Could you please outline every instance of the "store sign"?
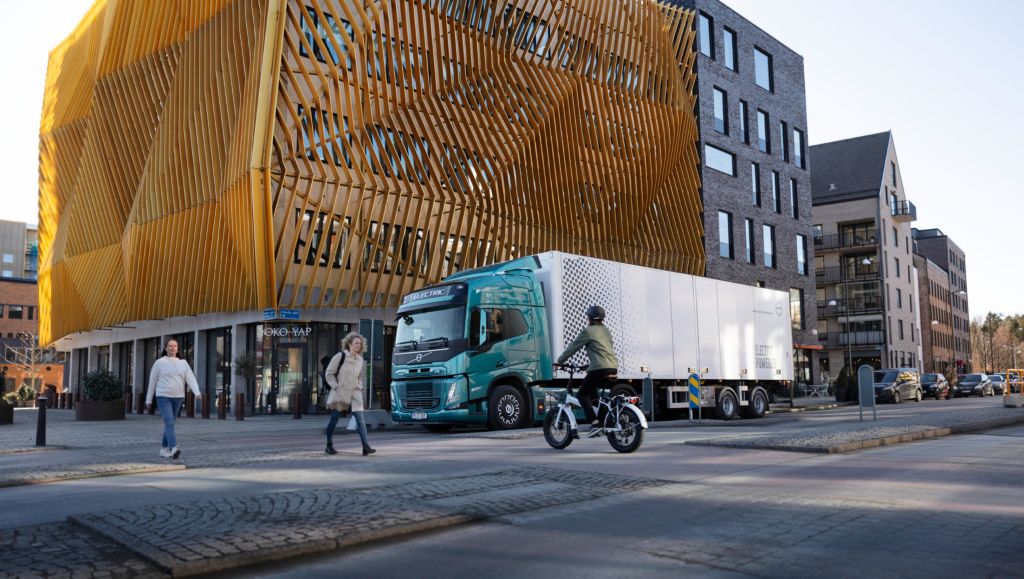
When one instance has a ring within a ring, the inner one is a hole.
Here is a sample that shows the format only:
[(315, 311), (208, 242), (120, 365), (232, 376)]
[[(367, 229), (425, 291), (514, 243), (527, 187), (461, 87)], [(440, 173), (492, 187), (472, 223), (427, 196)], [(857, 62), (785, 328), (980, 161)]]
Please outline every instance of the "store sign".
[(303, 338), (308, 337), (312, 330), (311, 326), (282, 326), (278, 327), (263, 327), (261, 337), (296, 338)]

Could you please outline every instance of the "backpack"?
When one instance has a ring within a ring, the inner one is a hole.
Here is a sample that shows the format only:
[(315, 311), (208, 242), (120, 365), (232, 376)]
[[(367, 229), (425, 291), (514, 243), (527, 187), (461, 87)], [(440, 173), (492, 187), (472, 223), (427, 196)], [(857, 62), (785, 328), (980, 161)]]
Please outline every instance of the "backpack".
[[(322, 400), (326, 400), (324, 397), (328, 395), (332, 388), (326, 379), (326, 366), (321, 373), (321, 387), (319, 396)], [(340, 373), (345, 360), (345, 352), (341, 351), (341, 358), (336, 375), (336, 381)]]

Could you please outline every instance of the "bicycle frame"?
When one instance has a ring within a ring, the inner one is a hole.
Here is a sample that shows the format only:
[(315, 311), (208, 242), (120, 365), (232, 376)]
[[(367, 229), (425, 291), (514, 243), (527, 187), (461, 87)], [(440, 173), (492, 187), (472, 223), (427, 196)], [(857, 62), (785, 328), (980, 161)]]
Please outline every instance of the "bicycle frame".
[[(615, 398), (600, 396), (595, 409), (597, 416), (605, 415), (601, 427), (605, 433), (618, 432), (622, 429), (618, 426), (620, 413), (624, 410), (628, 410), (634, 413), (638, 420), (640, 428), (647, 429), (648, 425), (646, 418), (637, 406), (624, 399), (617, 407), (613, 407), (612, 403)], [(582, 408), (578, 398), (572, 394), (573, 376), (580, 369), (566, 366), (569, 372), (569, 377), (565, 399), (558, 404), (558, 412), (557, 423), (564, 421), (568, 422), (573, 433), (577, 433), (578, 425), (575, 415), (574, 408)], [(614, 427), (607, 427), (609, 417), (613, 417)]]

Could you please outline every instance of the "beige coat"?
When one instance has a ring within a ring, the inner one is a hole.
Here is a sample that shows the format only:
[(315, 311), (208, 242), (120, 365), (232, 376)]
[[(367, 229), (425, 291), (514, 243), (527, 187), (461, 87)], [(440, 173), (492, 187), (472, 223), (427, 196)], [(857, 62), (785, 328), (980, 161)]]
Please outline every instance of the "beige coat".
[(364, 410), (363, 393), (365, 381), (365, 363), (362, 355), (353, 355), (349, 352), (345, 352), (344, 364), (340, 364), (342, 355), (339, 351), (331, 360), (325, 372), (325, 377), (331, 389), (325, 405), (327, 408), (340, 411), (349, 410), (356, 412)]

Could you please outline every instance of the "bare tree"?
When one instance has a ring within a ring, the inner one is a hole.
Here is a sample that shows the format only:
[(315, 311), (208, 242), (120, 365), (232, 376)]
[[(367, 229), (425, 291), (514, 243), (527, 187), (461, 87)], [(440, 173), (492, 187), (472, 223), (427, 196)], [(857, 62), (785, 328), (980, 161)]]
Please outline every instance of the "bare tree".
[(8, 364), (21, 372), (39, 395), (41, 384), (39, 368), (41, 364), (58, 363), (58, 352), (52, 347), (40, 347), (38, 335), (22, 333), (18, 335), (16, 345), (6, 344), (5, 356)]

